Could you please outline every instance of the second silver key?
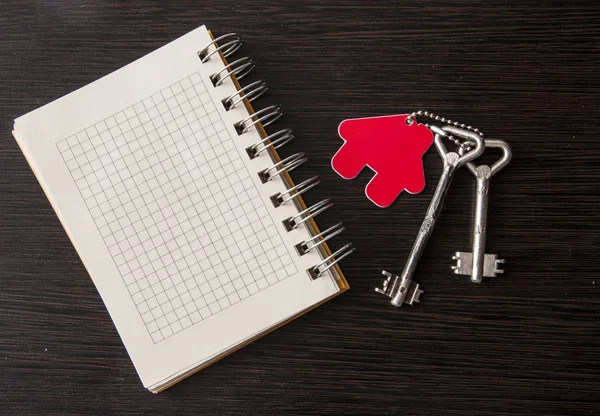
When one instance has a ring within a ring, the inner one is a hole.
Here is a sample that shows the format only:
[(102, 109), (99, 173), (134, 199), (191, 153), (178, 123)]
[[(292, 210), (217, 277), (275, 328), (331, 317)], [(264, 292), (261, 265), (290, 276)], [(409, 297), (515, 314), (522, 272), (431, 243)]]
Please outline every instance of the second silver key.
[(483, 277), (495, 277), (497, 273), (501, 273), (504, 271), (499, 268), (499, 264), (504, 263), (504, 259), (497, 259), (497, 254), (485, 254), (485, 245), (487, 226), (487, 213), (490, 179), (510, 162), (512, 154), (509, 144), (502, 140), (488, 139), (485, 142), (485, 148), (500, 148), (503, 152), (503, 156), (491, 166), (485, 165), (475, 166), (472, 162), (465, 165), (477, 179), (475, 214), (473, 229), (473, 241), (472, 252), (456, 252), (453, 258), (457, 263), (452, 268), (456, 274), (467, 275), (471, 275), (471, 281), (475, 283), (481, 283)]

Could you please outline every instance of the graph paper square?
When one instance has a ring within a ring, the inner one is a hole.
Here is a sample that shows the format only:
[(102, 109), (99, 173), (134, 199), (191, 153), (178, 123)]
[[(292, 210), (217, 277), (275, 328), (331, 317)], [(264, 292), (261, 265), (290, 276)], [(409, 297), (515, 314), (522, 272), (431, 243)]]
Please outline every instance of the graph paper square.
[(296, 273), (297, 269), (230, 136), (199, 74), (195, 73), (164, 89), (57, 143), (57, 147), (63, 159), (154, 342), (159, 342), (239, 302)]

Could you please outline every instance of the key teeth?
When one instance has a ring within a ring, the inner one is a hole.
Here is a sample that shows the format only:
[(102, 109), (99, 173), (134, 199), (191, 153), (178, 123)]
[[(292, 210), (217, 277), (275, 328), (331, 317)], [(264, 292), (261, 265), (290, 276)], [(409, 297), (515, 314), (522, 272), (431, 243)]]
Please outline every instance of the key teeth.
[(411, 286), (411, 290), (413, 293), (411, 297), (404, 302), (410, 305), (414, 303), (420, 303), (420, 297), (424, 292), (421, 288), (420, 290), (420, 285), (416, 283), (413, 282)]
[(459, 253), (456, 253), (456, 254), (452, 256), (452, 260), (456, 261), (456, 264), (450, 266), (454, 273), (458, 275), (458, 271), (461, 265), (461, 259)]
[(385, 277), (381, 288), (377, 287), (375, 288), (375, 292), (382, 294), (386, 296), (390, 297), (390, 292), (389, 294), (388, 290), (390, 287), (391, 281), (394, 276), (394, 275), (386, 271), (382, 271), (382, 274), (387, 277)]
[(456, 264), (450, 266), (452, 271), (456, 274), (459, 274), (459, 269), (461, 265), (461, 260), (460, 255), (458, 252), (453, 255), (451, 259), (456, 261)]
[[(409, 279), (402, 279), (397, 275), (395, 275), (386, 271), (382, 271), (382, 273), (385, 277), (381, 288), (377, 287), (375, 288), (375, 292), (382, 294), (392, 299), (391, 302), (394, 306), (399, 307), (403, 304), (407, 304), (411, 305), (414, 303), (420, 303), (420, 297), (425, 292), (421, 289), (419, 284)], [(400, 304), (396, 304), (394, 300), (397, 296), (399, 292), (405, 296), (399, 296), (397, 300)]]
[(469, 260), (469, 253), (461, 252), (456, 252), (451, 258), (457, 262), (453, 265), (451, 265), (451, 269), (454, 274), (461, 275), (465, 275), (470, 274), (469, 265), (468, 266)]
[(505, 260), (503, 259), (496, 259), (494, 273), (498, 273), (500, 274), (504, 273), (504, 268), (503, 270), (500, 266), (503, 264), (505, 264)]
[[(473, 269), (473, 252), (456, 252), (452, 258), (456, 261), (456, 264), (450, 266), (454, 273), (458, 275), (472, 275)], [(484, 257), (484, 268), (483, 277), (496, 277), (496, 274), (504, 273), (504, 270), (500, 266), (505, 263), (505, 259), (498, 259), (496, 254), (492, 254), (486, 253)]]
[(389, 283), (390, 282), (386, 279), (383, 283), (381, 288), (377, 287), (375, 287), (375, 292), (385, 295), (387, 295), (387, 290)]

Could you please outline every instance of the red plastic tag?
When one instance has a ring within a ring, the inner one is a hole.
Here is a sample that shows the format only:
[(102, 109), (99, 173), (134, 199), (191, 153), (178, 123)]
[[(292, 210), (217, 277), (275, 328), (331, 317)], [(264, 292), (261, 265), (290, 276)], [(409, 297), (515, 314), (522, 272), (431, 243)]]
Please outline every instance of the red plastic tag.
[(345, 142), (332, 159), (332, 167), (341, 176), (346, 179), (354, 179), (366, 165), (376, 173), (366, 188), (366, 196), (379, 207), (388, 207), (404, 189), (413, 195), (424, 190), (425, 182), (422, 158), (424, 154), (432, 144), (434, 139), (432, 132), (425, 126), (414, 121), (411, 125), (407, 125), (408, 114), (388, 116), (351, 119), (343, 121), (340, 125), (338, 131), (340, 136)]

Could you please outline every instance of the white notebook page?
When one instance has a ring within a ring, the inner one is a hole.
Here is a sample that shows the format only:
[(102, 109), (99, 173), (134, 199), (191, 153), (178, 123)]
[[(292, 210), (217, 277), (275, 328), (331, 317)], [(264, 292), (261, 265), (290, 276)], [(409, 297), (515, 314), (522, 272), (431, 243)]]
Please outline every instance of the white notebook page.
[(296, 213), (292, 203), (274, 209), (268, 197), (286, 189), (279, 178), (262, 185), (256, 173), (273, 163), (266, 153), (250, 161), (244, 149), (261, 138), (254, 130), (238, 137), (232, 124), (248, 115), (242, 107), (226, 112), (220, 100), (236, 91), (230, 80), (216, 89), (207, 77), (224, 66), (217, 58), (201, 64), (196, 52), (211, 40), (204, 26), (102, 79), (16, 120), (14, 133), (103, 298), (145, 386), (152, 386), (195, 366), (328, 297), (339, 291), (332, 275), (310, 282), (305, 270), (321, 261), (316, 252), (299, 257), (292, 246), (310, 237), (303, 227), (287, 233), (280, 221)]

